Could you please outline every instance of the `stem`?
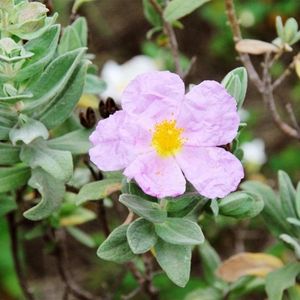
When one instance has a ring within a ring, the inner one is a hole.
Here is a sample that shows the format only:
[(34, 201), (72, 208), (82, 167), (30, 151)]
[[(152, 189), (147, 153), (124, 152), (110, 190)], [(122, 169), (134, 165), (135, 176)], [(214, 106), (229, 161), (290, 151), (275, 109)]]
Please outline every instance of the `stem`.
[(31, 292), (27, 282), (27, 279), (23, 272), (19, 256), (19, 250), (18, 234), (18, 230), (15, 218), (15, 212), (12, 212), (7, 215), (7, 218), (11, 240), (11, 247), (13, 260), (16, 273), (19, 283), (24, 295), (26, 300), (36, 300)]
[[(289, 66), (287, 70), (275, 81), (272, 86), (272, 82), (270, 72), (270, 68), (275, 59), (270, 60), (270, 53), (265, 54), (265, 60), (263, 72), (263, 79), (261, 80), (252, 63), (249, 55), (244, 53), (239, 53), (239, 57), (247, 70), (250, 78), (257, 88), (260, 93), (263, 97), (264, 101), (271, 113), (273, 119), (278, 128), (288, 136), (299, 140), (300, 138), (298, 131), (287, 123), (283, 121), (276, 107), (273, 91), (277, 86), (282, 83), (289, 73), (290, 69), (294, 67), (294, 60)], [(242, 39), (241, 31), (236, 15), (233, 0), (225, 0), (226, 12), (231, 29), (233, 34), (233, 38), (235, 43)], [(294, 120), (291, 121), (294, 123)], [(275, 54), (276, 60), (277, 58)]]
[(110, 229), (108, 223), (106, 210), (104, 206), (103, 200), (99, 200), (98, 203), (98, 212), (99, 220), (101, 224), (103, 231), (106, 237), (108, 237), (110, 233)]
[(55, 258), (56, 256), (57, 267), (59, 274), (66, 287), (66, 292), (63, 299), (66, 299), (68, 294), (71, 294), (80, 300), (96, 300), (96, 299), (100, 300), (102, 298), (97, 298), (95, 297), (87, 291), (80, 287), (73, 281), (73, 277), (70, 272), (70, 268), (68, 264), (67, 249), (65, 242), (65, 233), (62, 229), (58, 231), (54, 232), (54, 238), (56, 245)]
[[(226, 13), (233, 35), (234, 42), (236, 43), (242, 39), (242, 37), (240, 28), (239, 23), (236, 16), (233, 0), (225, 0)], [(264, 91), (263, 90), (263, 83), (253, 65), (249, 55), (245, 53), (239, 53), (239, 56), (242, 62), (246, 68), (248, 72), (250, 78), (260, 92)]]
[(169, 44), (170, 48), (173, 58), (175, 66), (176, 72), (180, 77), (183, 77), (184, 75), (181, 68), (180, 61), (178, 46), (178, 45), (175, 32), (172, 26), (169, 22), (165, 21), (163, 14), (163, 10), (156, 0), (149, 0), (151, 4), (153, 7), (161, 17), (163, 24), (164, 30), (169, 39)]
[(298, 54), (294, 56), (292, 61), (278, 79), (276, 79), (272, 86), (273, 91), (274, 90), (290, 75), (292, 71), (295, 67), (296, 60), (299, 56), (299, 52)]
[(275, 99), (273, 93), (272, 83), (271, 80), (271, 76), (269, 72), (270, 66), (270, 56), (271, 55), (267, 54), (265, 56), (265, 60), (263, 72), (264, 84), (263, 98), (269, 109), (272, 115), (274, 121), (281, 130), (289, 136), (298, 139), (300, 138), (298, 131), (283, 121), (280, 116), (275, 103)]

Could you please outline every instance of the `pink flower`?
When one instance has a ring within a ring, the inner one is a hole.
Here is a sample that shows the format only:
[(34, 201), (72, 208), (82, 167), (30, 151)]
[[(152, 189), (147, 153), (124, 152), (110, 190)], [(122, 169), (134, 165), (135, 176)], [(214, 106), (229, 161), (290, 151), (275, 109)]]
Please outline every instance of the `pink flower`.
[(96, 129), (89, 138), (93, 146), (89, 152), (91, 160), (100, 169), (104, 171), (112, 171), (124, 169), (124, 175), (135, 180), (145, 193), (161, 198), (169, 196), (176, 196), (185, 193), (186, 178), (200, 194), (209, 198), (223, 197), (235, 190), (244, 175), (242, 165), (236, 157), (219, 146), (229, 143), (236, 137), (240, 119), (238, 115), (234, 98), (229, 95), (221, 84), (215, 81), (205, 81), (195, 86), (185, 95), (184, 83), (178, 75), (165, 71), (153, 71), (137, 76), (126, 88), (121, 98), (123, 110), (115, 113), (108, 118), (99, 122)]

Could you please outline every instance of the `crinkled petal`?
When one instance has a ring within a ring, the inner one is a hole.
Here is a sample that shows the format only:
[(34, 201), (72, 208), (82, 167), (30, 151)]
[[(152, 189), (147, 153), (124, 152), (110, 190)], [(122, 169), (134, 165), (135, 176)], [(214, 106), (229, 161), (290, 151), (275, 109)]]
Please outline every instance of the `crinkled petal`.
[(151, 137), (149, 132), (131, 123), (130, 119), (124, 111), (119, 111), (109, 117), (99, 122), (95, 130), (90, 137), (90, 140), (93, 146), (90, 150), (89, 153), (91, 161), (101, 170), (106, 171), (113, 171), (123, 169), (132, 162), (138, 153), (142, 153), (145, 151), (149, 151)]
[(127, 87), (124, 91), (121, 100), (123, 109), (128, 113), (139, 116), (145, 113), (147, 117), (159, 120), (165, 118), (171, 118), (174, 113), (178, 111), (179, 106), (184, 98), (184, 90), (185, 92), (184, 84), (178, 75), (175, 74), (168, 71), (152, 71), (137, 76)]
[(220, 146), (231, 142), (237, 134), (237, 132), (240, 121), (236, 106), (236, 102), (232, 96), (230, 96), (222, 85), (215, 81), (205, 81), (193, 87), (190, 92), (186, 94), (185, 98), (178, 121), (179, 126), (185, 128), (184, 136), (188, 145), (201, 146)]
[(190, 181), (200, 194), (209, 198), (221, 198), (236, 190), (241, 180), (244, 176), (243, 168), (240, 161), (233, 155), (229, 152), (224, 150), (223, 148), (213, 147), (202, 147), (184, 146), (181, 152), (176, 155), (176, 159), (181, 168), (184, 173), (187, 180)]
[(135, 179), (138, 184), (142, 189), (145, 193), (156, 197), (161, 198), (169, 196), (175, 196), (183, 194), (185, 190), (185, 185), (186, 181), (176, 161), (173, 157), (167, 158), (161, 158), (153, 151), (146, 154), (138, 156), (124, 171), (124, 175), (131, 179)]

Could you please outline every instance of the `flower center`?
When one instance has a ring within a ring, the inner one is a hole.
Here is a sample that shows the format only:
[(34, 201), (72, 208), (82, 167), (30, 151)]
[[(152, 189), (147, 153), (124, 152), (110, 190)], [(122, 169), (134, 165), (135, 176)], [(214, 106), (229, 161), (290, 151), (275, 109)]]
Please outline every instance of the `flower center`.
[(183, 128), (178, 128), (175, 120), (165, 120), (155, 125), (153, 134), (152, 139), (152, 145), (160, 156), (165, 157), (172, 155), (181, 149), (184, 141), (182, 137)]

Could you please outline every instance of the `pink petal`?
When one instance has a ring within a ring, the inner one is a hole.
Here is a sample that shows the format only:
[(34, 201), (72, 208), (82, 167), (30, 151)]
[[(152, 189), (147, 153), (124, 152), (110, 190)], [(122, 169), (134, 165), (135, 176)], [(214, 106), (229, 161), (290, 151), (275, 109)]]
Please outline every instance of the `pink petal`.
[(240, 161), (233, 155), (222, 148), (212, 147), (200, 147), (184, 146), (181, 152), (176, 155), (176, 159), (184, 173), (188, 181), (190, 181), (200, 194), (209, 198), (223, 198), (231, 192), (236, 190), (241, 180), (244, 176), (243, 168)]
[(184, 98), (184, 90), (185, 92), (184, 84), (178, 75), (175, 74), (168, 71), (152, 71), (137, 76), (127, 87), (124, 91), (121, 100), (123, 109), (130, 114), (139, 115), (143, 113), (148, 118), (158, 120), (169, 118), (177, 111), (180, 104)]
[(142, 153), (145, 151), (149, 151), (150, 140), (151, 138), (150, 133), (137, 126), (129, 121), (129, 118), (124, 111), (119, 111), (106, 119), (99, 121), (95, 131), (90, 135), (90, 140), (93, 146), (90, 150), (89, 153), (91, 161), (101, 170), (106, 171), (110, 171), (119, 170), (125, 168), (128, 164), (132, 162), (138, 153)]
[(167, 158), (161, 158), (154, 152), (150, 152), (143, 155), (138, 156), (134, 161), (134, 162), (127, 167), (124, 172), (124, 175), (131, 179), (135, 179), (138, 184), (142, 189), (145, 193), (156, 197), (161, 198), (169, 196), (175, 196), (183, 194), (185, 190), (185, 185), (186, 181), (177, 163), (173, 157)]
[(186, 94), (185, 100), (182, 107), (178, 122), (180, 127), (181, 126), (185, 128), (184, 136), (187, 140), (186, 144), (198, 146), (217, 146), (224, 145), (231, 142), (237, 134), (237, 132), (240, 121), (236, 106), (236, 102), (232, 96), (230, 96), (222, 85), (215, 81), (203, 81), (202, 83), (192, 88), (190, 92)]

